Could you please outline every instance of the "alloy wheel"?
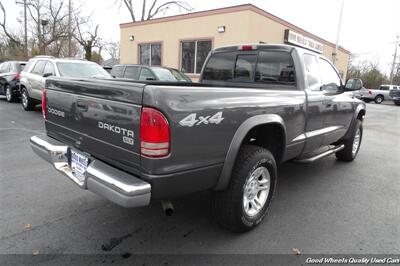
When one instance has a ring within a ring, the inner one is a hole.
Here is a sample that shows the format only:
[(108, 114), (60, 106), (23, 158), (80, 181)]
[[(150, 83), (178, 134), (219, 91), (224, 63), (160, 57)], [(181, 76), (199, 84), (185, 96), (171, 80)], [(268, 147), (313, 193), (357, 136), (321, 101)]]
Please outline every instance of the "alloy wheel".
[(352, 149), (352, 155), (355, 156), (359, 148), (361, 139), (361, 132), (359, 128), (358, 128), (355, 135), (353, 142)]
[(7, 85), (6, 88), (6, 97), (7, 101), (11, 101), (12, 96), (10, 86)]
[(22, 92), (22, 103), (25, 108), (27, 108), (28, 104), (28, 97), (25, 90)]
[(246, 214), (251, 217), (257, 215), (263, 208), (267, 200), (270, 190), (270, 183), (271, 181), (269, 172), (266, 167), (261, 166), (257, 168), (251, 173), (244, 186), (243, 205), (244, 210)]

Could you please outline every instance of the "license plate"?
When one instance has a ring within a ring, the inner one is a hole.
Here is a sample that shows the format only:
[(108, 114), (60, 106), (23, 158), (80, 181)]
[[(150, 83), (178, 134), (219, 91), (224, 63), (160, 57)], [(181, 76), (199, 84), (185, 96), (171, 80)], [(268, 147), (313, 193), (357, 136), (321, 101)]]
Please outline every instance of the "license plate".
[(81, 153), (74, 150), (71, 150), (71, 166), (73, 175), (81, 181), (83, 182), (85, 179), (85, 174), (87, 170), (87, 167), (89, 162), (89, 158)]

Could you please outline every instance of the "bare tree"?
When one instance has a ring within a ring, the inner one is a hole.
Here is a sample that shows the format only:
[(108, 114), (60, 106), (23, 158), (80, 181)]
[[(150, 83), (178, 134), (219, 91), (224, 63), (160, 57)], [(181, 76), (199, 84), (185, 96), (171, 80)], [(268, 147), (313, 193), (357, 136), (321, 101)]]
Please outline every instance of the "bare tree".
[[(78, 13), (83, 4), (74, 9), (66, 4), (64, 0), (27, 0), (27, 4), (29, 17), (31, 33), (32, 39), (36, 40), (34, 47), (32, 47), (33, 54), (39, 53), (40, 54), (50, 54), (58, 57), (67, 55), (72, 56), (76, 55), (78, 51), (78, 43), (71, 41), (71, 50), (68, 46), (70, 37), (69, 30), (69, 13)], [(36, 46), (38, 51), (34, 52)]]
[(363, 82), (364, 86), (369, 89), (375, 89), (388, 80), (386, 76), (382, 73), (379, 67), (379, 61), (373, 59), (369, 60), (355, 61), (354, 58), (349, 62), (351, 62), (348, 68), (347, 77), (348, 79), (353, 78), (360, 78)]
[[(84, 50), (85, 54), (85, 58), (88, 60), (92, 60), (93, 49), (95, 48), (99, 48), (99, 50), (98, 54), (102, 53), (101, 52), (102, 47), (101, 40), (98, 33), (99, 24), (98, 24), (93, 28), (95, 29), (91, 31), (91, 23), (89, 19), (90, 18), (83, 18), (76, 14), (74, 18), (75, 22), (75, 32), (74, 37), (79, 44), (81, 45)], [(83, 26), (87, 28), (87, 30), (82, 30)]]
[(9, 29), (7, 23), (7, 16), (6, 11), (2, 3), (0, 1), (0, 24), (1, 30), (0, 35), (2, 40), (1, 45), (2, 43), (1, 56), (4, 57), (16, 58), (24, 56), (23, 55), (24, 46), (23, 44), (21, 36)]
[(104, 47), (107, 52), (113, 61), (119, 58), (119, 42), (107, 42)]
[[(141, 7), (141, 12), (140, 16), (134, 14), (138, 8), (134, 4), (134, 0), (116, 0), (114, 4), (119, 4), (119, 6), (124, 5), (128, 11), (131, 17), (132, 22), (148, 20), (152, 19), (159, 15), (168, 11), (173, 7), (177, 7), (180, 11), (189, 12), (193, 11), (193, 9), (187, 2), (183, 1), (170, 1), (148, 0), (142, 0)], [(140, 17), (140, 20), (136, 19)]]

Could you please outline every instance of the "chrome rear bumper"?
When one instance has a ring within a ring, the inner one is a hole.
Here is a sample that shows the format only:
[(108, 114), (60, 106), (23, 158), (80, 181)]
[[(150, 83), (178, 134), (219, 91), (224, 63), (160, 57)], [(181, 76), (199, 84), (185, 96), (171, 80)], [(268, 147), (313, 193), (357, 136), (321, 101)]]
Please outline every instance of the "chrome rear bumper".
[(83, 189), (89, 190), (99, 195), (104, 197), (113, 202), (124, 207), (137, 207), (149, 205), (151, 197), (151, 185), (135, 176), (131, 175), (113, 167), (97, 159), (92, 159), (88, 166), (86, 174), (83, 181), (75, 177), (68, 163), (68, 157), (67, 153), (68, 149), (67, 145), (47, 136), (32, 136), (30, 139), (31, 146), (34, 152), (42, 158), (54, 166), (57, 170), (65, 175), (76, 184)]

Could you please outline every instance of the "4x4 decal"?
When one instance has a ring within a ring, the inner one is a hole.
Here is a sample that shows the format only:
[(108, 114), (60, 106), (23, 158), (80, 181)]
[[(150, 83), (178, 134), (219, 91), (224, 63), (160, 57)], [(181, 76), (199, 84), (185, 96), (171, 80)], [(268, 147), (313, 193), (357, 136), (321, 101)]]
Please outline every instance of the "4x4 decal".
[(219, 124), (224, 120), (223, 116), (223, 112), (219, 112), (215, 114), (211, 116), (212, 115), (204, 116), (199, 116), (195, 113), (190, 114), (179, 122), (180, 125), (189, 127), (198, 126), (204, 124), (204, 125), (211, 124)]

